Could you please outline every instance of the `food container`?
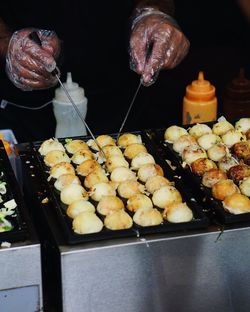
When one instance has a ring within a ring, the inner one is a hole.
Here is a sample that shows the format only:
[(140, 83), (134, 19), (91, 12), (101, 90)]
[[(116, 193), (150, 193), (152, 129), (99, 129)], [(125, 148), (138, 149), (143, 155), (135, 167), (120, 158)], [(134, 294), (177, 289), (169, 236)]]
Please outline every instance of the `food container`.
[[(72, 220), (66, 215), (66, 206), (60, 200), (59, 194), (55, 189), (53, 183), (48, 181), (48, 173), (49, 169), (45, 164), (43, 158), (38, 151), (43, 142), (35, 142), (28, 144), (21, 144), (18, 146), (20, 150), (21, 159), (28, 176), (31, 181), (30, 186), (34, 195), (37, 194), (37, 207), (34, 209), (40, 209), (45, 214), (49, 211), (53, 211), (56, 219), (60, 226), (67, 244), (74, 244), (86, 242), (126, 237), (138, 237), (145, 234), (164, 233), (175, 231), (183, 231), (191, 229), (205, 228), (209, 225), (209, 221), (203, 212), (201, 207), (179, 178), (175, 177), (175, 173), (164, 160), (160, 158), (157, 150), (144, 132), (134, 132), (134, 134), (141, 136), (142, 141), (150, 154), (154, 157), (156, 163), (160, 165), (164, 172), (164, 176), (174, 183), (176, 187), (182, 195), (183, 200), (187, 202), (193, 213), (193, 218), (190, 222), (176, 223), (172, 223), (165, 221), (156, 226), (149, 226), (145, 227), (139, 226), (134, 223), (130, 229), (122, 230), (110, 230), (104, 227), (101, 231), (97, 233), (80, 235), (74, 232), (72, 228)], [(91, 137), (77, 137), (77, 139), (83, 139), (86, 143)], [(65, 138), (58, 141), (65, 144)], [(112, 138), (117, 138), (117, 134), (112, 134)], [(99, 216), (103, 221), (102, 216)]]
[(11, 129), (4, 129), (0, 130), (0, 139), (3, 139), (5, 148), (11, 164), (12, 168), (19, 183), (23, 182), (22, 181), (21, 176), (22, 178), (21, 171), (21, 166), (20, 159), (15, 148), (15, 146), (17, 143), (16, 137)]
[(29, 235), (29, 228), (28, 226), (29, 220), (26, 209), (21, 190), (18, 184), (13, 170), (11, 164), (4, 147), (2, 141), (0, 141), (0, 177), (1, 185), (4, 186), (5, 190), (1, 188), (1, 200), (0, 207), (1, 223), (0, 242), (6, 241), (11, 242), (15, 242), (25, 240)]
[[(250, 221), (250, 213), (234, 214), (230, 213), (225, 210), (223, 206), (222, 201), (215, 199), (212, 194), (211, 189), (203, 185), (201, 177), (193, 173), (190, 166), (184, 164), (182, 159), (178, 153), (174, 151), (172, 143), (169, 143), (164, 140), (164, 135), (166, 128), (162, 129), (148, 129), (146, 133), (158, 148), (162, 156), (166, 161), (170, 162), (175, 169), (176, 175), (179, 175), (183, 177), (183, 181), (185, 185), (190, 185), (193, 189), (195, 196), (198, 201), (202, 206), (207, 215), (211, 220), (211, 222), (218, 224), (234, 224), (239, 223), (246, 222)], [(217, 122), (209, 122), (207, 123), (203, 123), (211, 127)], [(187, 126), (183, 127), (187, 129), (193, 126), (194, 124)], [(232, 124), (235, 124), (236, 121), (233, 121)]]

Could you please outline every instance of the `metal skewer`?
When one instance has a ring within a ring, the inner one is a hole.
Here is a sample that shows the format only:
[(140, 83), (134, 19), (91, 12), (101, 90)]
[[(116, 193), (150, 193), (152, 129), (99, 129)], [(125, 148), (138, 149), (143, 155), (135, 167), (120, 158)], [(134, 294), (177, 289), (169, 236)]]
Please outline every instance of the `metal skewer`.
[(63, 90), (74, 108), (82, 122), (85, 126), (87, 129), (90, 135), (99, 149), (102, 154), (103, 158), (106, 159), (106, 157), (102, 149), (98, 143), (95, 137), (89, 127), (85, 120), (82, 116), (77, 106), (74, 102), (68, 91), (64, 85), (63, 84), (61, 80), (58, 75), (58, 71), (57, 66), (54, 73), (54, 74)]
[(117, 136), (117, 140), (118, 140), (121, 133), (123, 129), (129, 114), (134, 103), (138, 93), (142, 85), (142, 79), (140, 79), (140, 81), (135, 93), (131, 102), (128, 109), (124, 119), (122, 123)]
[[(142, 76), (141, 76), (139, 84), (137, 88), (130, 104), (126, 114), (120, 128), (117, 136), (117, 140), (118, 140), (121, 133), (127, 120), (129, 114), (131, 110), (136, 98), (139, 91), (143, 83), (143, 79)], [(144, 72), (146, 64), (152, 52), (153, 46), (153, 44), (150, 44), (152, 45), (146, 47), (146, 58), (144, 66)]]
[[(82, 122), (87, 129), (90, 135), (99, 149), (105, 161), (106, 157), (105, 154), (102, 149), (98, 143), (96, 139), (85, 120), (82, 116), (77, 106), (66, 88), (59, 77), (59, 75), (60, 72), (57, 66), (51, 73), (52, 74), (56, 77), (59, 83), (66, 95), (72, 105), (77, 113)], [(42, 46), (42, 43), (36, 31), (33, 31), (28, 37), (40, 46)]]

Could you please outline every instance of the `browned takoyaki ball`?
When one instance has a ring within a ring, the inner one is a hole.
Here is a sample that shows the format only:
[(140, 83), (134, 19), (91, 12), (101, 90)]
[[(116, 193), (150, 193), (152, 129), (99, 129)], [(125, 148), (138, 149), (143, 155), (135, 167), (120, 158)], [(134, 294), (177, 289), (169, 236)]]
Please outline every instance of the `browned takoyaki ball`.
[(114, 145), (107, 145), (103, 147), (102, 146), (102, 150), (106, 157), (107, 158), (109, 158), (113, 156), (121, 156), (123, 155), (121, 150), (118, 146)]
[(244, 158), (244, 162), (245, 164), (250, 166), (250, 155)]
[(250, 140), (250, 129), (244, 134), (246, 135), (246, 139), (249, 140)]
[(93, 170), (102, 169), (101, 165), (95, 160), (91, 159), (87, 159), (89, 160), (86, 160), (79, 165), (77, 166), (76, 170), (77, 174), (84, 177), (91, 173)]
[(222, 180), (228, 179), (227, 178), (227, 174), (219, 169), (210, 169), (209, 171), (205, 172), (202, 178), (202, 184), (207, 187), (211, 188), (214, 184)]
[(250, 156), (250, 142), (248, 141), (241, 141), (243, 142), (239, 142), (233, 145), (232, 150), (233, 154), (240, 159), (244, 159), (249, 156)]
[(230, 179), (225, 179), (227, 180), (222, 180), (213, 185), (212, 189), (212, 193), (213, 197), (219, 200), (223, 201), (226, 197), (227, 196), (231, 195), (237, 192), (238, 193), (239, 193), (239, 189), (235, 183)]
[(191, 165), (191, 163), (197, 159), (202, 158), (207, 158), (207, 154), (205, 150), (202, 148), (198, 146), (194, 145), (191, 145), (189, 146), (183, 150), (182, 157), (183, 162), (184, 162), (189, 165)]
[(138, 153), (143, 152), (147, 152), (147, 150), (145, 146), (141, 143), (134, 143), (129, 145), (125, 148), (124, 152), (124, 156), (129, 159), (133, 159)]
[(234, 166), (229, 169), (227, 173), (229, 178), (230, 179), (231, 179), (237, 184), (242, 180), (245, 178), (250, 176), (250, 166), (249, 166), (245, 164), (241, 163), (241, 164)]
[(84, 186), (88, 188), (89, 189), (95, 185), (96, 184), (103, 182), (108, 182), (108, 179), (105, 172), (102, 168), (100, 169), (99, 170), (98, 168), (93, 170), (85, 177), (84, 182)]
[(69, 154), (74, 154), (80, 150), (89, 150), (87, 143), (82, 140), (78, 139), (73, 139), (75, 140), (68, 140), (66, 144), (64, 145), (66, 149)]
[(187, 134), (180, 136), (173, 144), (173, 150), (181, 155), (184, 149), (191, 145), (198, 145), (197, 142), (197, 140), (192, 135)]
[(250, 211), (250, 201), (248, 197), (242, 194), (238, 193), (234, 193), (234, 194), (228, 196), (224, 199), (223, 204), (224, 209), (229, 212), (233, 214), (249, 213)]
[(209, 169), (217, 168), (216, 164), (211, 160), (207, 158), (200, 158), (191, 163), (191, 168), (192, 172), (200, 176), (202, 176), (205, 172), (211, 170)]
[(226, 172), (232, 167), (238, 164), (238, 163), (237, 159), (231, 156), (225, 156), (227, 157), (223, 157), (218, 163), (218, 165), (219, 169), (225, 172)]

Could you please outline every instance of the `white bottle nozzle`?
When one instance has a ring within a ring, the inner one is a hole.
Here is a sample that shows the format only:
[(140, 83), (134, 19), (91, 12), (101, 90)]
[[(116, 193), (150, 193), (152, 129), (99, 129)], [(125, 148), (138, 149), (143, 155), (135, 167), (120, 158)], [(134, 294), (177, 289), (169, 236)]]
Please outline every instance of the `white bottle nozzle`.
[(67, 78), (66, 82), (69, 87), (72, 88), (73, 86), (72, 76), (71, 72), (68, 72), (67, 74)]
[[(74, 101), (77, 102), (85, 101), (85, 95), (84, 90), (83, 88), (79, 86), (79, 84), (73, 81), (71, 72), (67, 72), (66, 82), (63, 83), (63, 84), (67, 90)], [(71, 104), (63, 89), (60, 87), (55, 90), (55, 96), (54, 100), (55, 100), (58, 102), (71, 105)]]
[[(76, 112), (72, 104), (62, 87), (58, 87), (55, 91), (55, 96), (53, 100), (53, 108), (55, 117), (57, 122), (56, 127), (55, 137), (67, 137), (78, 136), (87, 134), (86, 128), (81, 119)], [(74, 102), (82, 117), (85, 118), (87, 111), (87, 104), (88, 100), (85, 96), (84, 89), (77, 83), (72, 80), (72, 76), (71, 72), (67, 72), (66, 80), (63, 84), (67, 90)]]

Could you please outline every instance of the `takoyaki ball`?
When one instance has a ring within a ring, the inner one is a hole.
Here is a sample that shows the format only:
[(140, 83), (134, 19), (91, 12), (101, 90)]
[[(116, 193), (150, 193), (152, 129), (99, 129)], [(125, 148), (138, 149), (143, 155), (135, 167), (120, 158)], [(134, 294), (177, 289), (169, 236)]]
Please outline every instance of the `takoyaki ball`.
[(99, 202), (98, 201), (97, 210), (99, 214), (107, 216), (105, 215), (111, 214), (114, 212), (124, 209), (124, 204), (122, 200), (119, 197), (110, 195), (108, 196), (103, 196)]
[(227, 146), (223, 143), (217, 143), (210, 147), (207, 151), (208, 158), (212, 160), (217, 162), (221, 160), (229, 154), (229, 150)]
[(71, 156), (71, 160), (74, 164), (78, 165), (85, 161), (86, 160), (91, 159), (95, 159), (94, 154), (89, 150), (80, 150), (73, 154), (72, 158)]
[(125, 148), (124, 152), (124, 156), (128, 159), (131, 159), (135, 157), (138, 153), (143, 152), (147, 152), (147, 150), (146, 148), (143, 144), (139, 143), (134, 143), (129, 145)]
[(84, 186), (89, 189), (95, 185), (96, 184), (103, 182), (107, 182), (109, 181), (107, 176), (105, 172), (102, 168), (100, 169), (99, 170), (98, 168), (93, 170), (85, 177), (84, 182)]
[(197, 140), (192, 136), (188, 134), (187, 134), (179, 137), (173, 144), (173, 150), (179, 154), (181, 155), (184, 149), (189, 146), (193, 145), (197, 146)]
[(141, 167), (146, 164), (155, 164), (155, 162), (154, 157), (150, 154), (146, 152), (139, 152), (131, 161), (131, 168), (135, 170), (137, 170)]
[(148, 178), (159, 175), (160, 176), (164, 176), (164, 174), (163, 170), (160, 165), (156, 164), (148, 163), (150, 164), (146, 164), (140, 167), (137, 173), (137, 175), (140, 181), (145, 182), (149, 179)]
[(233, 214), (237, 214), (248, 213), (250, 212), (250, 201), (248, 197), (242, 194), (238, 193), (235, 193), (231, 195), (226, 197), (223, 202), (223, 206), (225, 210)]
[(95, 212), (95, 208), (93, 204), (87, 200), (81, 199), (74, 201), (73, 203), (68, 206), (66, 212), (69, 217), (73, 219), (79, 214), (83, 212), (90, 212), (94, 213)]
[[(97, 137), (96, 138), (96, 142), (92, 139), (88, 140), (87, 142), (88, 146), (92, 148), (93, 150), (98, 151), (100, 146), (102, 148), (107, 145), (116, 145), (116, 143), (114, 139), (111, 136), (107, 135), (101, 135)], [(97, 146), (98, 143), (99, 147)], [(97, 144), (96, 143), (97, 141)]]
[(124, 167), (116, 167), (112, 172), (110, 176), (111, 181), (119, 183), (124, 181), (127, 180), (137, 180), (136, 174), (131, 169)]
[(198, 144), (204, 149), (207, 150), (213, 146), (215, 144), (220, 142), (221, 140), (221, 139), (218, 135), (211, 133), (209, 134), (207, 134), (203, 135), (197, 139)]
[(178, 203), (182, 202), (182, 197), (180, 193), (174, 186), (168, 185), (166, 186), (164, 186), (154, 192), (152, 198), (153, 204), (158, 207), (163, 209), (168, 205), (172, 204), (173, 203)]
[(150, 198), (144, 194), (137, 194), (131, 197), (127, 200), (127, 209), (132, 212), (135, 212), (140, 208), (148, 209), (153, 208), (153, 204)]
[(120, 183), (117, 189), (119, 195), (123, 198), (128, 199), (131, 197), (144, 192), (145, 188), (143, 185), (136, 181), (132, 180), (127, 180)]
[(207, 125), (205, 124), (201, 124), (197, 123), (188, 130), (188, 133), (192, 136), (197, 139), (202, 136), (208, 134), (212, 133), (212, 129)]
[(173, 203), (167, 206), (164, 210), (163, 214), (163, 218), (169, 222), (173, 223), (177, 223), (190, 222), (193, 218), (193, 213), (191, 209), (189, 208), (185, 202), (181, 202), (179, 203)]
[(250, 197), (250, 177), (245, 178), (244, 180), (240, 181), (239, 187), (242, 194), (246, 195), (246, 196)]
[(66, 140), (66, 144), (64, 145), (66, 149), (69, 154), (74, 154), (80, 150), (89, 150), (87, 143), (82, 140), (78, 139), (68, 139), (70, 140)]
[(148, 178), (145, 185), (147, 191), (151, 194), (152, 194), (157, 190), (164, 186), (167, 186), (172, 184), (166, 177), (160, 176), (155, 176)]
[(143, 209), (145, 208), (139, 208), (135, 213), (133, 217), (133, 221), (138, 225), (143, 227), (150, 226), (155, 226), (159, 225), (163, 222), (163, 218), (160, 212), (155, 208)]
[(58, 150), (54, 150), (47, 153), (44, 158), (44, 162), (48, 167), (52, 167), (61, 162), (66, 162), (70, 163), (71, 160), (70, 160), (69, 156), (65, 152)]
[(71, 164), (67, 162), (61, 162), (53, 166), (50, 170), (50, 174), (48, 180), (48, 181), (52, 178), (56, 179), (59, 178), (60, 175), (66, 174), (70, 174), (74, 175), (75, 174), (75, 170), (72, 164)]
[(238, 184), (239, 182), (245, 178), (250, 176), (250, 166), (249, 166), (245, 164), (241, 164), (234, 166), (229, 169), (227, 173), (228, 177), (234, 181), (234, 183)]
[(206, 151), (202, 148), (198, 146), (189, 146), (183, 150), (182, 157), (183, 162), (184, 162), (189, 165), (197, 159), (202, 158), (207, 158), (207, 156)]
[(245, 134), (247, 140), (250, 140), (250, 128)]
[(81, 212), (74, 218), (72, 223), (73, 229), (74, 232), (78, 234), (88, 234), (100, 232), (103, 228), (103, 224), (99, 217), (94, 213), (92, 212)]
[(233, 145), (232, 149), (232, 153), (238, 158), (240, 159), (244, 159), (250, 156), (250, 142), (248, 141), (242, 141), (244, 142), (239, 142)]
[(246, 133), (249, 129), (250, 131), (250, 118), (242, 118), (238, 120), (235, 124), (235, 129), (241, 131), (239, 132)]
[(245, 136), (240, 132), (233, 129), (234, 130), (230, 130), (223, 135), (222, 136), (222, 142), (227, 145), (226, 146), (230, 148), (235, 144), (243, 140), (245, 140)]
[(247, 155), (244, 159), (244, 162), (245, 164), (250, 166), (250, 154), (248, 157)]
[(111, 157), (106, 159), (105, 166), (107, 170), (107, 171), (111, 173), (114, 169), (120, 167), (124, 167), (129, 168), (129, 164), (123, 156), (111, 156)]
[(80, 185), (81, 183), (80, 179), (75, 175), (73, 174), (62, 174), (64, 175), (60, 175), (56, 181), (55, 180), (54, 186), (58, 191), (62, 191), (62, 189), (68, 185), (75, 184), (76, 184)]
[(113, 156), (123, 156), (123, 154), (121, 150), (118, 146), (114, 145), (107, 145), (103, 147), (102, 148), (102, 149), (104, 153), (106, 158), (109, 158)]
[(41, 145), (38, 151), (42, 156), (46, 155), (49, 152), (55, 150), (59, 150), (63, 152), (65, 151), (65, 149), (62, 143), (59, 142), (58, 139), (54, 139), (50, 138), (50, 139), (44, 141)]
[(164, 133), (164, 139), (166, 142), (173, 143), (177, 140), (178, 140), (180, 136), (188, 134), (187, 130), (186, 129), (179, 126), (174, 125), (167, 128)]
[(202, 184), (207, 187), (210, 188), (216, 183), (222, 180), (228, 179), (227, 178), (227, 174), (221, 170), (219, 169), (210, 169), (210, 170), (204, 173), (202, 177)]
[(86, 160), (79, 165), (77, 166), (76, 170), (77, 174), (84, 177), (86, 176), (94, 170), (98, 169), (102, 169), (101, 165), (95, 160), (93, 159), (90, 159)]
[(69, 205), (73, 203), (73, 202), (77, 200), (82, 199), (88, 200), (88, 194), (86, 190), (81, 185), (75, 184), (70, 184), (72, 185), (68, 185), (63, 188), (60, 194), (60, 199), (64, 204)]
[(226, 172), (232, 167), (236, 165), (238, 165), (238, 161), (233, 157), (231, 156), (227, 156), (223, 158), (218, 162), (218, 165), (219, 169), (225, 172)]
[(207, 158), (200, 158), (191, 163), (191, 168), (192, 172), (200, 176), (201, 176), (206, 172), (210, 170), (210, 169), (217, 168), (216, 164), (211, 160)]
[(118, 141), (117, 143), (120, 147), (125, 149), (128, 145), (137, 143), (141, 144), (142, 143), (141, 136), (139, 135), (134, 134), (130, 133), (124, 133), (119, 136)]
[(89, 193), (92, 200), (99, 202), (102, 198), (104, 196), (115, 196), (116, 194), (116, 192), (112, 185), (108, 182), (102, 182), (95, 184), (92, 188), (91, 186)]
[(114, 230), (122, 230), (131, 228), (133, 224), (133, 221), (129, 214), (122, 209), (123, 210), (119, 210), (107, 215), (104, 220), (104, 224), (107, 229)]
[(221, 136), (223, 135), (230, 130), (234, 130), (234, 126), (229, 122), (226, 120), (223, 120), (219, 121), (213, 125), (212, 130), (214, 134)]
[(212, 193), (213, 197), (219, 200), (223, 201), (225, 198), (225, 197), (233, 194), (237, 192), (238, 193), (239, 193), (239, 189), (235, 183), (230, 179), (226, 179), (218, 182), (212, 186)]

